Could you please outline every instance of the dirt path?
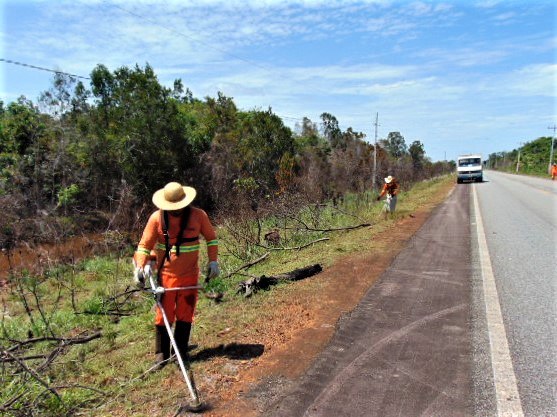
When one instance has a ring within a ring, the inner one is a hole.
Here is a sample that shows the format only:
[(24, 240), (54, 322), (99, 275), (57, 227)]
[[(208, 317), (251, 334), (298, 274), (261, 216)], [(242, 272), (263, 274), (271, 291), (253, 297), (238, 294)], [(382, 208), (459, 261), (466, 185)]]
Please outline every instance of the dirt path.
[[(337, 321), (346, 313), (351, 311), (404, 247), (407, 241), (417, 232), (427, 219), (435, 204), (417, 211), (410, 216), (397, 221), (394, 226), (378, 235), (356, 255), (347, 256), (319, 274), (319, 284), (312, 280), (302, 281), (293, 286), (288, 286), (278, 297), (282, 298), (276, 305), (280, 306), (274, 312), (275, 320), (263, 329), (257, 340), (242, 340), (241, 343), (258, 343), (265, 346), (265, 353), (257, 358), (241, 365), (231, 380), (223, 380), (223, 386), (218, 387), (207, 398), (214, 408), (204, 414), (213, 417), (257, 417), (276, 393), (282, 390), (282, 385), (304, 373), (318, 353), (323, 349), (334, 333)], [(442, 201), (453, 187), (451, 185), (440, 191), (438, 202)], [(203, 390), (203, 382), (199, 386)]]

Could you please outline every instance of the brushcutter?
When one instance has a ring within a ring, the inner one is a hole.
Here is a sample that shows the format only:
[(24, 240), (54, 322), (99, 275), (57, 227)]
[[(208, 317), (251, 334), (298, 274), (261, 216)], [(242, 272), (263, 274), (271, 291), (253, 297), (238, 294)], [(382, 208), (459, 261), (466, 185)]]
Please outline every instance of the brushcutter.
[(153, 293), (157, 306), (161, 312), (164, 322), (168, 334), (182, 373), (190, 394), (192, 401), (186, 406), (181, 407), (181, 410), (185, 409), (192, 412), (199, 412), (203, 410), (203, 405), (201, 401), (193, 378), (193, 374), (189, 364), (185, 365), (176, 342), (167, 316), (160, 300), (163, 294), (168, 291), (188, 290), (197, 289), (202, 289), (202, 286), (194, 286), (174, 288), (166, 288), (156, 285), (153, 274), (149, 271), (148, 277), (152, 288), (145, 290)]

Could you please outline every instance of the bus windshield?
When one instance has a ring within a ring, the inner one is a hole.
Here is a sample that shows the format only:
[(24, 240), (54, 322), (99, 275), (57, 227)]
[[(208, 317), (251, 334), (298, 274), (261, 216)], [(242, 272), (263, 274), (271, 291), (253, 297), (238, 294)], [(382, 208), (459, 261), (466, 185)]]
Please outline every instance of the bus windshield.
[(481, 165), (481, 159), (479, 158), (467, 158), (465, 159), (461, 159), (458, 161), (459, 167), (475, 166), (480, 165)]

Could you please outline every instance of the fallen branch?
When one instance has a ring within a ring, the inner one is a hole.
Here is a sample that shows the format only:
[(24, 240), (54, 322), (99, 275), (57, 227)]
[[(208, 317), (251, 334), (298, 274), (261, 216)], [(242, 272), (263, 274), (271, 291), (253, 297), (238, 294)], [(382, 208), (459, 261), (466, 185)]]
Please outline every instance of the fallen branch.
[(259, 290), (263, 289), (264, 290), (268, 289), (270, 286), (275, 285), (282, 281), (297, 281), (317, 274), (323, 270), (320, 264), (316, 264), (306, 267), (297, 269), (293, 271), (286, 273), (268, 277), (264, 275), (257, 277), (254, 276), (248, 280), (240, 282), (238, 285), (237, 294), (243, 293), (245, 297), (249, 297)]
[(34, 355), (22, 357), (14, 358), (7, 357), (5, 358), (0, 358), (0, 362), (5, 363), (15, 362), (19, 360), (24, 361), (38, 359), (45, 359), (49, 356), (45, 354), (42, 354), (38, 355)]
[(4, 350), (2, 353), (12, 359), (26, 372), (50, 392), (57, 397), (58, 400), (62, 400), (56, 390), (48, 385), (35, 371), (28, 367), (25, 363), (8, 351)]
[(306, 227), (302, 229), (296, 228), (287, 228), (290, 229), (301, 230), (305, 230), (317, 232), (329, 232), (340, 231), (358, 229), (358, 228), (367, 227), (371, 226), (373, 224), (367, 223), (363, 223), (358, 225), (352, 226), (343, 227), (335, 228), (321, 229), (313, 228), (306, 226)]
[(312, 245), (317, 242), (330, 240), (330, 238), (322, 238), (315, 240), (304, 245), (303, 245), (296, 247), (279, 247), (275, 248), (271, 247), (264, 247), (265, 249), (270, 250), (299, 250)]
[[(101, 332), (96, 332), (94, 333), (83, 337), (67, 338), (52, 337), (50, 336), (33, 338), (18, 342), (9, 348), (4, 350), (0, 355), (0, 363), (16, 362), (19, 364), (23, 364), (25, 360), (40, 359), (44, 359), (44, 361), (37, 369), (40, 373), (50, 366), (51, 363), (71, 345), (86, 343), (102, 336)], [(12, 352), (16, 351), (20, 348), (27, 345), (42, 342), (53, 342), (53, 341), (58, 343), (48, 355), (32, 355), (24, 357), (15, 356)]]
[(130, 295), (131, 295), (137, 292), (142, 292), (142, 290), (137, 288), (133, 288), (131, 289), (128, 287), (125, 288), (127, 289), (123, 292), (115, 295), (104, 300), (105, 301), (109, 302), (111, 301), (115, 301), (119, 298), (123, 296), (127, 296), (126, 299), (128, 299)]
[(130, 316), (135, 312), (132, 310), (123, 311), (111, 310), (106, 310), (108, 311), (95, 312), (87, 311), (77, 312), (74, 314), (79, 315), (92, 315), (107, 316), (126, 317)]
[(233, 275), (242, 270), (250, 267), (262, 261), (268, 257), (269, 253), (270, 252), (268, 252), (264, 254), (264, 255), (257, 259), (248, 263), (243, 265), (235, 270), (229, 273), (226, 277), (227, 278), (231, 277)]
[(9, 410), (12, 405), (23, 397), (29, 394), (29, 391), (25, 390), (24, 391), (16, 395), (7, 401), (1, 406), (0, 407), (0, 412), (4, 412)]
[(102, 333), (99, 331), (87, 336), (82, 337), (68, 338), (55, 337), (49, 336), (33, 338), (21, 341), (16, 341), (16, 344), (4, 350), (4, 352), (13, 352), (26, 345), (31, 344), (48, 341), (56, 341), (65, 346), (69, 345), (85, 343), (97, 338), (101, 337)]

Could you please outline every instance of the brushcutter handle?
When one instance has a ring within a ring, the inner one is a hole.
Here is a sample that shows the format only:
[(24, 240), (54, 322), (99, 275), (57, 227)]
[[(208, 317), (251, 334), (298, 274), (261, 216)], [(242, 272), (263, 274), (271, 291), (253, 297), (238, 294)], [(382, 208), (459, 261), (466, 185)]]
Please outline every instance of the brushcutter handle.
[(164, 292), (164, 288), (160, 286), (156, 285), (154, 276), (152, 273), (149, 275), (149, 279), (151, 286), (152, 287), (148, 290), (153, 293), (154, 297), (159, 301), (161, 296)]
[(174, 291), (193, 290), (204, 290), (204, 286), (200, 285), (196, 285), (192, 286), (181, 287), (167, 288), (159, 287), (157, 288), (162, 288), (163, 292)]

